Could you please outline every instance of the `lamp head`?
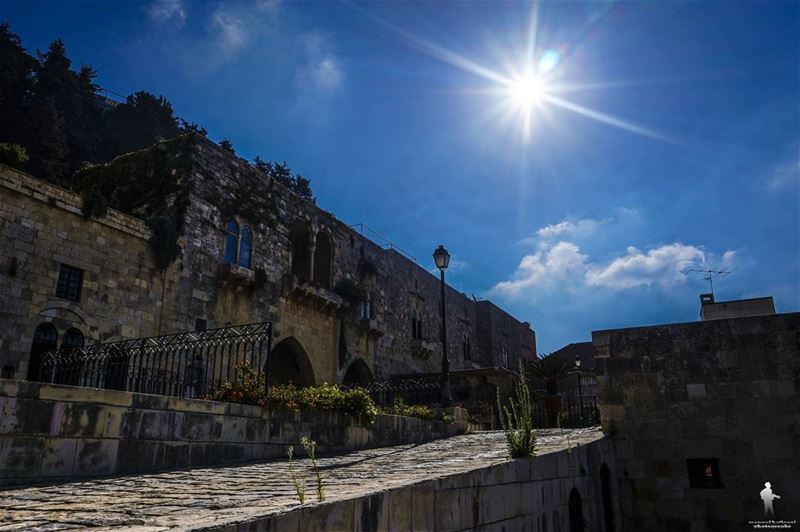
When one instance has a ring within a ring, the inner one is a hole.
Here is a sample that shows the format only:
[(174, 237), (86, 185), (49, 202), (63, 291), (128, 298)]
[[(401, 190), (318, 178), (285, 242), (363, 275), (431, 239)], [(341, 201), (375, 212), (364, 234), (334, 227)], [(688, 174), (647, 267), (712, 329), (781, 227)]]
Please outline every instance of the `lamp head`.
[(436, 266), (440, 271), (444, 271), (448, 267), (450, 259), (450, 255), (443, 245), (439, 245), (437, 249), (434, 251), (433, 256)]

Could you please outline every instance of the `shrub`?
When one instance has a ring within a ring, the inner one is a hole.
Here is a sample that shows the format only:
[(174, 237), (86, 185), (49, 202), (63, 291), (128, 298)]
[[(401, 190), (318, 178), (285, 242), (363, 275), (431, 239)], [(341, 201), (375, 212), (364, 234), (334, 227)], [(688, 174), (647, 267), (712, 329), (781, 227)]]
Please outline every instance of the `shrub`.
[(24, 169), (25, 165), (29, 159), (29, 157), (24, 147), (18, 144), (4, 143), (0, 143), (0, 163), (4, 164), (17, 169)]
[(338, 386), (325, 384), (318, 386), (298, 388), (291, 384), (270, 386), (269, 394), (265, 401), (265, 374), (252, 368), (249, 363), (245, 362), (236, 367), (234, 379), (227, 382), (208, 399), (262, 406), (272, 411), (283, 410), (315, 409), (320, 410), (338, 410), (350, 415), (364, 416), (370, 423), (376, 417), (378, 410), (367, 391), (361, 388), (343, 389)]
[(497, 391), (497, 397), (498, 411), (501, 425), (505, 433), (509, 454), (511, 458), (534, 456), (535, 452), (536, 439), (533, 427), (533, 407), (523, 365), (520, 360), (518, 377), (515, 381), (514, 390), (517, 401), (510, 397), (509, 402), (510, 407), (500, 405), (499, 387)]
[(411, 417), (415, 417), (427, 420), (431, 420), (437, 417), (434, 411), (430, 407), (423, 405), (405, 405), (403, 400), (400, 396), (394, 399), (393, 406), (385, 412), (390, 414)]
[(261, 406), (265, 406), (264, 394), (265, 390), (265, 375), (253, 369), (248, 362), (244, 362), (235, 368), (235, 374), (232, 381), (227, 381), (209, 398), (214, 400), (254, 405)]

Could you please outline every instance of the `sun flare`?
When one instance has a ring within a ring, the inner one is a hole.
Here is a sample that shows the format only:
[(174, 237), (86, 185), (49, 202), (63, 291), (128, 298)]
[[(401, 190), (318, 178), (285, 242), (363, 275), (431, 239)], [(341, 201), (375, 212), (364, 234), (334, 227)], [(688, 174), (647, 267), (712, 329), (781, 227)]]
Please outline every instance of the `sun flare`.
[(510, 95), (515, 104), (522, 110), (528, 110), (542, 102), (543, 98), (546, 94), (546, 87), (542, 80), (531, 74), (528, 74), (513, 81), (509, 88)]

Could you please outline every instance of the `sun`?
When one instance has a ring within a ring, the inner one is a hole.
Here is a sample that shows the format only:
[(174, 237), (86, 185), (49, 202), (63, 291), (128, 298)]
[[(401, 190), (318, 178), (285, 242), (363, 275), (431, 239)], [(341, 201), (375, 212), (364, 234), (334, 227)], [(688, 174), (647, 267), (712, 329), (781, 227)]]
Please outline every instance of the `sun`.
[(544, 99), (547, 94), (545, 83), (539, 78), (533, 74), (529, 73), (519, 77), (511, 82), (509, 86), (509, 95), (514, 104), (523, 111), (527, 111), (540, 104)]

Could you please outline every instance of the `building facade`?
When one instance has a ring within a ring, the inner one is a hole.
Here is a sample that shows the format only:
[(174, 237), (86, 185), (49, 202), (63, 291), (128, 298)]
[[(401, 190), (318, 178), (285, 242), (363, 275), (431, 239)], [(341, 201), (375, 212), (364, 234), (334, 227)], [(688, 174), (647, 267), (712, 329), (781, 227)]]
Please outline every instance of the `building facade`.
[[(438, 372), (441, 362), (439, 278), (393, 247), (381, 246), (327, 212), (300, 197), (202, 136), (189, 134), (78, 172), (72, 193), (8, 167), (0, 166), (0, 298), (0, 366), (5, 377), (34, 378), (42, 354), (56, 348), (271, 320), (276, 324), (272, 365), (273, 382), (315, 383), (380, 381), (394, 375)], [(475, 301), (448, 286), (446, 290), (449, 359), (453, 370), (487, 367), (515, 368), (519, 359), (530, 359), (536, 354), (534, 331), (488, 301)]]

